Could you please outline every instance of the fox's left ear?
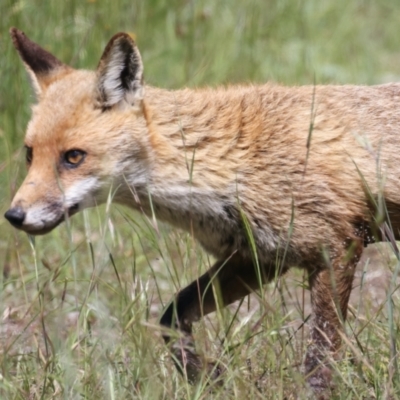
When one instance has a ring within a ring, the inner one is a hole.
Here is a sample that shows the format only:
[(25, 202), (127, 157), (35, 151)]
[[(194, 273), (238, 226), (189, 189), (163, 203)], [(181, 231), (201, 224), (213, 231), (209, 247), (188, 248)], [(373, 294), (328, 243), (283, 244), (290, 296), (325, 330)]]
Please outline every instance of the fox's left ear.
[(143, 98), (143, 66), (140, 54), (136, 45), (132, 38), (127, 33), (118, 33), (112, 37), (105, 49), (99, 63), (97, 71), (98, 77), (97, 87), (99, 100), (102, 107), (110, 107), (125, 102), (130, 105), (139, 106)]

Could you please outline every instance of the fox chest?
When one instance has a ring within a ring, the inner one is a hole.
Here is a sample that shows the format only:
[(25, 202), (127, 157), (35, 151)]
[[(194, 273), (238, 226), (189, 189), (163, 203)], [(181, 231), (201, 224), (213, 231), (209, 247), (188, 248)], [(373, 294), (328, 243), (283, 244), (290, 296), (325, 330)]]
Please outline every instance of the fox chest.
[(245, 245), (246, 242), (242, 224), (240, 218), (232, 207), (228, 206), (222, 202), (209, 202), (201, 207), (194, 200), (191, 204), (186, 204), (186, 199), (181, 198), (169, 204), (161, 204), (158, 202), (153, 202), (153, 208), (157, 218), (171, 225), (186, 231), (194, 236), (197, 241), (202, 245), (207, 252), (218, 258), (226, 257)]

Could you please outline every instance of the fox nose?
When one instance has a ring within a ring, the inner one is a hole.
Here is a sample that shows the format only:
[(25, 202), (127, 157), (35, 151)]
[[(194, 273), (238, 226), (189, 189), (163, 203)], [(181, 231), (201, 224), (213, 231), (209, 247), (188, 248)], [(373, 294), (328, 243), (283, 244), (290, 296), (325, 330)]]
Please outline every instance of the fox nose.
[(23, 226), (22, 225), (26, 215), (24, 211), (21, 207), (16, 207), (9, 209), (4, 215), (4, 217), (13, 225), (17, 227)]

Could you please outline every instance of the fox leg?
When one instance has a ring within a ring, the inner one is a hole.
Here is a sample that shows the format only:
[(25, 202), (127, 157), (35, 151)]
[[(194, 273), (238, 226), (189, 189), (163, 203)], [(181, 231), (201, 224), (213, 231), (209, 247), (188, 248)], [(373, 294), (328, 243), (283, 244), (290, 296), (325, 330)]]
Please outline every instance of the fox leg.
[(309, 280), (311, 292), (311, 299), (313, 319), (310, 335), (310, 339), (304, 363), (304, 367), (308, 383), (315, 393), (321, 393), (329, 388), (331, 380), (331, 371), (328, 365), (328, 357), (337, 355), (341, 345), (341, 335), (342, 325), (346, 318), (347, 310), (355, 269), (361, 255), (363, 248), (362, 242), (358, 240), (352, 242), (339, 252), (340, 256), (331, 258), (330, 265), (310, 273)]
[[(204, 364), (200, 357), (196, 354), (192, 331), (192, 323), (199, 320), (203, 316), (216, 310), (218, 304), (227, 305), (245, 296), (259, 287), (258, 275), (252, 261), (244, 258), (238, 254), (234, 254), (229, 259), (216, 262), (206, 273), (179, 292), (172, 303), (168, 306), (161, 318), (160, 325), (177, 330), (180, 338), (172, 338), (168, 332), (163, 334), (164, 339), (171, 349), (175, 363), (179, 371), (186, 376), (191, 383), (196, 383), (204, 369), (211, 379), (217, 379), (221, 372), (218, 366)], [(262, 282), (266, 281), (264, 276)]]

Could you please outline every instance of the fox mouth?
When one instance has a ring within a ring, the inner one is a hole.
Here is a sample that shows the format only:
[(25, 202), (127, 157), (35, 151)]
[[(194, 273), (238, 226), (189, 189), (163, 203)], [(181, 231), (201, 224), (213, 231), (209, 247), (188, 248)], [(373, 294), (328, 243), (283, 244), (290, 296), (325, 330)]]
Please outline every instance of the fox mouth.
[(68, 208), (64, 214), (53, 224), (51, 226), (47, 226), (41, 229), (37, 230), (30, 230), (24, 229), (28, 234), (35, 235), (43, 235), (50, 232), (51, 231), (63, 222), (68, 218), (78, 213), (79, 209), (79, 203), (77, 203), (72, 206)]
[(22, 230), (31, 235), (43, 235), (51, 231), (63, 222), (68, 218), (78, 213), (79, 209), (79, 203), (75, 203), (75, 204), (67, 208), (63, 214), (56, 220), (51, 222), (43, 220), (43, 227), (37, 229), (32, 226), (21, 224), (23, 225), (16, 224), (11, 221), (10, 222), (13, 226), (17, 228)]
[(75, 204), (68, 208), (67, 213), (67, 214), (69, 217), (75, 214), (79, 211), (79, 203), (75, 203)]

